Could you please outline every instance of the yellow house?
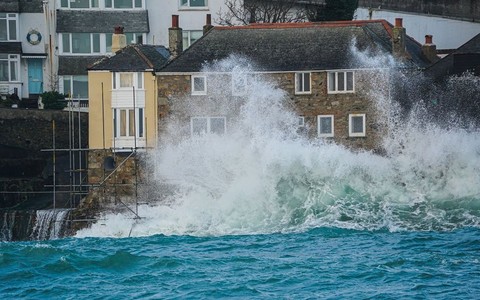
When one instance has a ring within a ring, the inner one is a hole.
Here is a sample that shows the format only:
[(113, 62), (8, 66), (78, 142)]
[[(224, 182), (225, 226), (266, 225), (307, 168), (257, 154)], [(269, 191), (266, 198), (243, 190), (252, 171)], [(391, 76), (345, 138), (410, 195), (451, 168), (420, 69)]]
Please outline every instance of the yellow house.
[(162, 46), (136, 44), (127, 46), (117, 51), (114, 56), (105, 58), (90, 66), (88, 73), (90, 107), (89, 120), (89, 146), (90, 150), (99, 149), (111, 149), (115, 152), (128, 152), (134, 149), (143, 149), (155, 146), (158, 127), (157, 106), (157, 85), (155, 71), (165, 64), (170, 55), (168, 50)]

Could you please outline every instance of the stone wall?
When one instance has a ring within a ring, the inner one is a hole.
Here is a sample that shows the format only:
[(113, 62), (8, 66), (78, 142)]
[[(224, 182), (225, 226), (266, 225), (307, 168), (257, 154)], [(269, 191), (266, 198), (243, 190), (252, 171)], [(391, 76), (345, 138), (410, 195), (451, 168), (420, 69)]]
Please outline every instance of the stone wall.
[[(307, 135), (312, 139), (317, 138), (317, 115), (334, 115), (334, 141), (349, 147), (365, 149), (376, 149), (379, 145), (381, 138), (384, 133), (382, 124), (386, 118), (380, 118), (374, 98), (382, 97), (386, 98), (387, 91), (386, 86), (385, 74), (377, 71), (355, 71), (355, 93), (333, 94), (327, 94), (327, 72), (312, 72), (312, 94), (295, 95), (295, 73), (279, 73), (262, 75), (268, 80), (274, 82), (276, 86), (287, 92), (288, 98), (286, 105), (291, 108), (300, 116), (305, 116)], [(223, 88), (207, 86), (208, 96), (190, 96), (191, 79), (189, 75), (160, 75), (158, 79), (159, 97), (165, 100), (159, 105), (160, 133), (166, 128), (166, 121), (178, 125), (178, 135), (186, 135), (190, 134), (189, 121), (190, 116), (211, 115), (227, 115), (227, 123), (238, 114), (238, 101), (229, 94), (222, 95), (219, 90), (224, 92), (226, 87), (231, 87), (230, 75), (208, 75), (212, 76), (225, 76), (220, 80), (214, 80), (224, 82)], [(349, 116), (353, 113), (366, 113), (366, 137), (349, 137)], [(216, 103), (215, 99), (219, 97), (228, 97), (232, 99), (226, 106), (223, 102)], [(207, 83), (212, 81), (207, 78)]]

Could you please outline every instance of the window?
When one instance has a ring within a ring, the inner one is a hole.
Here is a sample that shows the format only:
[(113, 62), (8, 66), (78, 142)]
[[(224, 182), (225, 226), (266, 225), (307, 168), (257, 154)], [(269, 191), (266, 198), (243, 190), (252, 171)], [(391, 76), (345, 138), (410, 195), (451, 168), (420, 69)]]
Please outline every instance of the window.
[(60, 2), (61, 8), (78, 8), (82, 9), (87, 8), (98, 8), (99, 6), (99, 0), (61, 0)]
[(319, 115), (318, 117), (317, 115), (318, 131), (318, 136), (321, 137), (333, 137), (334, 135), (334, 116), (332, 115)]
[(226, 117), (191, 117), (191, 135), (214, 134), (224, 134), (226, 131)]
[[(144, 38), (142, 33), (126, 33), (125, 32), (127, 45), (135, 44), (139, 44), (143, 43)], [(107, 53), (111, 53), (113, 51), (111, 50), (112, 44), (112, 35), (114, 34), (108, 33), (106, 35), (106, 51)]]
[(140, 138), (144, 137), (144, 108), (138, 108), (134, 109), (132, 108), (114, 108), (114, 137), (135, 137)]
[(328, 93), (345, 93), (354, 92), (354, 71), (343, 71), (341, 72), (328, 72)]
[(298, 120), (297, 126), (300, 127), (304, 127), (305, 125), (305, 118), (304, 116), (300, 116), (299, 115)]
[(206, 77), (207, 76), (192, 75), (191, 77), (192, 81), (192, 85), (191, 87), (192, 91), (192, 95), (205, 95), (207, 94)]
[(18, 22), (17, 23), (18, 15), (14, 13), (0, 13), (0, 41), (16, 41), (17, 39), (17, 32), (18, 32), (17, 28)]
[(242, 96), (246, 94), (247, 84), (247, 78), (245, 74), (239, 73), (233, 73), (232, 76), (232, 95), (237, 96)]
[(19, 55), (5, 54), (0, 54), (0, 81), (18, 81), (19, 79)]
[(100, 34), (96, 33), (64, 33), (61, 35), (62, 39), (62, 53), (84, 54), (93, 53), (100, 53)]
[(84, 75), (73, 75), (71, 76), (62, 76), (61, 81), (62, 79), (63, 85), (63, 94), (69, 95), (73, 99), (88, 99), (88, 76)]
[(208, 1), (206, 0), (180, 0), (180, 7), (183, 8), (188, 8), (188, 7), (192, 8), (196, 8), (200, 7), (202, 8), (207, 6), (208, 5)]
[(113, 88), (116, 89), (129, 89), (127, 88), (133, 89), (131, 88), (142, 89), (143, 87), (143, 79), (144, 81), (143, 73), (141, 72), (136, 73), (132, 72), (117, 72), (119, 73), (114, 73), (113, 80)]
[(349, 117), (349, 136), (354, 137), (362, 137), (366, 136), (365, 114), (350, 114)]
[(308, 73), (305, 72), (301, 73), (296, 73), (295, 76), (295, 93), (298, 94), (307, 94), (311, 93), (311, 82), (310, 77), (311, 79), (311, 73)]
[(142, 0), (105, 0), (105, 7), (108, 8), (122, 9), (135, 8), (142, 8)]
[(201, 30), (185, 30), (182, 32), (183, 44), (183, 50), (187, 49), (192, 44), (201, 37), (203, 36), (203, 31)]

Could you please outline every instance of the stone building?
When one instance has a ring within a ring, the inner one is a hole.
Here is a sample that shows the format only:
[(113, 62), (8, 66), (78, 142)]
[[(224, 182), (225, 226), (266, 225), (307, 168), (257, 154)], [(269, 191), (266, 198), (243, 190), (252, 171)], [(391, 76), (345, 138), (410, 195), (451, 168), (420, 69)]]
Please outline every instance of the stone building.
[[(194, 134), (198, 132), (224, 132), (228, 125), (235, 117), (231, 112), (219, 111), (218, 107), (207, 108), (207, 104), (219, 87), (212, 84), (216, 77), (222, 76), (224, 84), (221, 88), (229, 89), (234, 105), (238, 86), (232, 83), (239, 80), (246, 83), (259, 74), (267, 77), (287, 92), (299, 119), (299, 125), (304, 127), (307, 135), (312, 138), (325, 138), (354, 148), (375, 149), (383, 132), (382, 118), (371, 98), (372, 91), (378, 90), (388, 96), (389, 81), (384, 79), (391, 76), (394, 68), (416, 71), (430, 65), (428, 44), (425, 48), (406, 34), (400, 18), (394, 26), (383, 20), (369, 21), (352, 21), (319, 23), (253, 24), (246, 26), (214, 27), (186, 51), (180, 54), (157, 72), (159, 111), (164, 117), (161, 122), (171, 117), (182, 120), (178, 133)], [(247, 58), (254, 67), (252, 71), (237, 79), (233, 69), (212, 73), (205, 72), (204, 65), (227, 58), (232, 54)], [(358, 59), (355, 52), (368, 50), (378, 56), (391, 55), (398, 64), (389, 66), (372, 65), (369, 61)], [(195, 100), (198, 110), (186, 110), (183, 102)]]

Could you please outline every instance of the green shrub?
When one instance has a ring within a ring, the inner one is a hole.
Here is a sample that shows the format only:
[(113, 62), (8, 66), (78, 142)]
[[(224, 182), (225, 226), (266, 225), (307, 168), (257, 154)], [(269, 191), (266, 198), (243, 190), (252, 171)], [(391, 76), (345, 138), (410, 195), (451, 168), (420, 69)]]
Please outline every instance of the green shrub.
[(44, 103), (44, 109), (64, 109), (67, 105), (67, 101), (65, 101), (65, 95), (60, 93), (56, 91), (48, 91), (50, 92), (45, 92), (41, 94), (43, 105)]

